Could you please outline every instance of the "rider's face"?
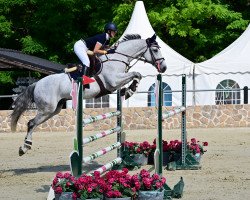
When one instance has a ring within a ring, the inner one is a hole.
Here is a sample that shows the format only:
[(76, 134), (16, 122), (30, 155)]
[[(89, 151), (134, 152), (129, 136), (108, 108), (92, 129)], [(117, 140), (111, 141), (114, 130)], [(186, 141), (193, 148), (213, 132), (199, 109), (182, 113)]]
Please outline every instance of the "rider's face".
[(111, 30), (110, 35), (112, 38), (116, 35), (116, 31), (112, 31)]

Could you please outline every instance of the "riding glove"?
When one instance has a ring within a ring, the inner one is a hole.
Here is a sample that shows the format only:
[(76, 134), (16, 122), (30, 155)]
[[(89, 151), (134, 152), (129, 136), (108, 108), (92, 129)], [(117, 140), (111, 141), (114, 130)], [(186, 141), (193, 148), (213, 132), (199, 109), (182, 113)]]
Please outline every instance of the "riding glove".
[(109, 54), (111, 54), (115, 53), (115, 49), (110, 49), (106, 52)]

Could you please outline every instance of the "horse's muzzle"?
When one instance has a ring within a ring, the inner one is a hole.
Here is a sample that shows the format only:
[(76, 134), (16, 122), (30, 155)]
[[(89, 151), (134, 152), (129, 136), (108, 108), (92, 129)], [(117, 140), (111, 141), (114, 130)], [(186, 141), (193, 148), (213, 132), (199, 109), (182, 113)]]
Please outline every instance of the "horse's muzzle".
[(164, 67), (161, 67), (161, 71), (159, 72), (164, 73), (166, 71), (167, 67), (166, 66), (162, 66)]
[(165, 63), (165, 61), (163, 58), (160, 62), (160, 60), (156, 61), (156, 67), (159, 73), (164, 73), (166, 71), (167, 67)]

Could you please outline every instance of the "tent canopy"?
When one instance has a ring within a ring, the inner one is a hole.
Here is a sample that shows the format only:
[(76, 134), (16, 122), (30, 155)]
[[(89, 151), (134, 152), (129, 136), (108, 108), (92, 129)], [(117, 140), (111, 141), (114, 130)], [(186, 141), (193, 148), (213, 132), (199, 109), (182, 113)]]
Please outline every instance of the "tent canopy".
[[(151, 37), (155, 32), (152, 27), (147, 16), (143, 1), (137, 1), (129, 23), (125, 31), (119, 40), (120, 40), (127, 34), (137, 34), (141, 35), (142, 39), (145, 39)], [(166, 61), (168, 67), (165, 73), (167, 75), (177, 75), (184, 74), (182, 73), (188, 74), (192, 73), (192, 69), (193, 63), (189, 60), (182, 56), (171, 48), (166, 44), (158, 37), (157, 36), (157, 41), (161, 48), (161, 50), (162, 54)], [(152, 75), (152, 69), (144, 74)], [(139, 62), (139, 64), (143, 64), (141, 63)], [(155, 69), (155, 73), (156, 75), (156, 71)]]
[(245, 30), (241, 36), (225, 49), (210, 59), (206, 61), (199, 63), (195, 64), (195, 73), (198, 74), (224, 74), (233, 73), (231, 74), (240, 73), (250, 73), (250, 24), (246, 30)]

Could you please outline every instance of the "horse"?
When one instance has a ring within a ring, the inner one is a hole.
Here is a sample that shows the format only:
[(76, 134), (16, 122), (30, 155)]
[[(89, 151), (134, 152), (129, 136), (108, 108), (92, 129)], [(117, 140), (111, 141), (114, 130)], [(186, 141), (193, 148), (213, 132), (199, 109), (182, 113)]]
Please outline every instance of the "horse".
[[(141, 39), (141, 35), (135, 34), (125, 35), (125, 36), (116, 46), (114, 54), (108, 54), (100, 56), (103, 65), (101, 72), (93, 79), (100, 79), (88, 85), (90, 87), (85, 89), (83, 99), (89, 99), (111, 93), (121, 88), (132, 81), (132, 84), (127, 88), (123, 89), (123, 94), (129, 96), (135, 91), (142, 76), (139, 72), (132, 71), (128, 72), (131, 67), (130, 64), (134, 59), (142, 60), (153, 65), (159, 73), (165, 72), (167, 68), (165, 61), (161, 53), (160, 48), (156, 40), (156, 34), (146, 39)], [(19, 149), (19, 156), (21, 156), (31, 149), (32, 143), (32, 134), (35, 128), (60, 112), (66, 100), (72, 99), (71, 95), (72, 85), (68, 74), (64, 73), (57, 73), (45, 77), (27, 87), (16, 99), (13, 103), (14, 110), (11, 114), (11, 131), (16, 131), (17, 122), (23, 112), (30, 108), (31, 104), (35, 103), (37, 110), (36, 116), (27, 123), (27, 135), (25, 136), (24, 143)]]

